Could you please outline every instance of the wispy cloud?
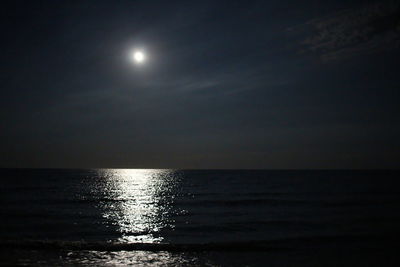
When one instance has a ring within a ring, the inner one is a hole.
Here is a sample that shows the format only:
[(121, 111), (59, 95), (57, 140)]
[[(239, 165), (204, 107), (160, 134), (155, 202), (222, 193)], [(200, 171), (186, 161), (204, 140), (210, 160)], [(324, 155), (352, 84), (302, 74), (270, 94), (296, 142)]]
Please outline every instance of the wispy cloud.
[(300, 42), (302, 53), (316, 53), (322, 60), (327, 61), (347, 58), (351, 56), (367, 54), (373, 53), (384, 50), (393, 49), (400, 46), (400, 3), (396, 1), (388, 1), (386, 2), (369, 4), (335, 13), (327, 17), (314, 19), (300, 26), (288, 30), (294, 32), (302, 32), (303, 38)]

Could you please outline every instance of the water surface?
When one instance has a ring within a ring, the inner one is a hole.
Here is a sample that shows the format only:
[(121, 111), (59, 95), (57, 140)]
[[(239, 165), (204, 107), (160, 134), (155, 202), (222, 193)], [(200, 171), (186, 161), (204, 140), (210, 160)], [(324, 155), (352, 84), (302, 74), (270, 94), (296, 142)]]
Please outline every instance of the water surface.
[[(397, 171), (305, 171), (215, 170), (90, 169), (86, 170), (37, 169), (1, 169), (0, 213), (1, 217), (0, 239), (3, 247), (12, 248), (12, 253), (7, 252), (8, 263), (13, 262), (30, 264), (41, 261), (56, 264), (129, 264), (150, 263), (163, 265), (199, 265), (208, 264), (223, 265), (229, 251), (245, 253), (253, 253), (244, 264), (258, 262), (284, 253), (279, 249), (289, 249), (300, 255), (307, 255), (298, 251), (307, 247), (328, 248), (326, 252), (338, 247), (345, 249), (364, 248), (371, 251), (384, 251), (399, 234), (400, 216), (397, 211), (400, 203)], [(139, 244), (150, 244), (146, 248)]]

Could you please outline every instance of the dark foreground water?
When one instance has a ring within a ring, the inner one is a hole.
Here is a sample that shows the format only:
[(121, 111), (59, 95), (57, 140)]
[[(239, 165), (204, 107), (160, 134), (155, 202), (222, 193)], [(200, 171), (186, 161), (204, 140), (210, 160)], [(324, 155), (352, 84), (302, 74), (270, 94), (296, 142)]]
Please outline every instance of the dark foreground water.
[(137, 265), (184, 266), (189, 265), (212, 266), (397, 266), (399, 262), (396, 249), (400, 231), (400, 204), (399, 171), (315, 171), (183, 170), (92, 169), (87, 170), (36, 169), (0, 169), (0, 265), (91, 265), (96, 266)]

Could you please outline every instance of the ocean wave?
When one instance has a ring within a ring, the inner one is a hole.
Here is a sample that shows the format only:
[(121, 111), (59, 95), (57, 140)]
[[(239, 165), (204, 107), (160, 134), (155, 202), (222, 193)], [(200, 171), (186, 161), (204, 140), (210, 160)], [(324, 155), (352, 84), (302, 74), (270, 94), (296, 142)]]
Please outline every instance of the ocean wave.
[[(400, 199), (361, 199), (357, 200), (335, 199), (326, 200), (322, 199), (289, 198), (254, 198), (232, 199), (178, 199), (173, 202), (180, 205), (197, 207), (210, 206), (252, 206), (267, 205), (271, 206), (282, 205), (287, 205), (291, 206), (294, 205), (315, 204), (323, 206), (341, 207), (344, 206), (357, 206), (380, 205), (391, 205), (400, 203)], [(86, 199), (72, 200), (72, 202), (80, 204), (95, 203), (125, 203), (135, 200), (133, 199), (94, 198), (92, 199), (88, 198)], [(170, 203), (173, 201), (158, 201), (157, 204)]]
[(197, 251), (263, 251), (281, 249), (283, 248), (275, 247), (266, 242), (254, 242), (232, 243), (215, 243), (193, 244), (181, 244), (159, 243), (132, 243), (110, 242), (97, 242), (75, 241), (66, 241), (28, 240), (26, 241), (4, 241), (0, 242), (0, 248), (15, 249), (44, 250), (52, 249), (71, 250), (109, 251), (167, 251), (174, 252)]
[(164, 243), (138, 243), (106, 242), (66, 241), (34, 240), (22, 240), (0, 241), (0, 249), (17, 249), (40, 250), (62, 250), (81, 251), (85, 250), (90, 251), (158, 251), (181, 252), (224, 251), (252, 252), (257, 251), (269, 251), (286, 250), (311, 247), (326, 245), (336, 245), (339, 243), (346, 245), (357, 243), (364, 245), (375, 246), (390, 246), (396, 243), (398, 239), (391, 235), (383, 236), (353, 236), (350, 235), (346, 236), (326, 236), (304, 237), (292, 238), (275, 240), (261, 241), (228, 242), (188, 244), (184, 243), (180, 244)]
[(283, 205), (281, 204), (290, 205), (294, 205), (303, 204), (311, 201), (296, 199), (289, 199), (267, 198), (260, 198), (258, 199), (230, 199), (232, 200), (220, 199), (198, 200), (199, 199), (191, 200), (178, 200), (176, 201), (178, 204), (190, 206), (247, 206), (268, 205)]

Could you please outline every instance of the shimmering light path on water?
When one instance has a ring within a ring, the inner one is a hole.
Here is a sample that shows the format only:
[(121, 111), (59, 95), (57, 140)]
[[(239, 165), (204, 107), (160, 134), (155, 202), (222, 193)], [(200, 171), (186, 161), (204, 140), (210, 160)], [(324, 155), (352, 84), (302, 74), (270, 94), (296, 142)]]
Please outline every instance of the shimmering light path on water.
[(106, 199), (110, 199), (110, 202), (105, 201), (103, 205), (104, 212), (103, 216), (113, 224), (117, 226), (122, 235), (119, 241), (138, 242), (144, 242), (149, 243), (162, 241), (163, 237), (159, 235), (160, 230), (164, 228), (174, 228), (174, 224), (170, 217), (171, 206), (174, 196), (172, 192), (176, 184), (177, 177), (173, 175), (175, 171), (167, 170), (137, 169), (97, 169), (99, 177), (103, 177), (107, 180), (103, 189)]

